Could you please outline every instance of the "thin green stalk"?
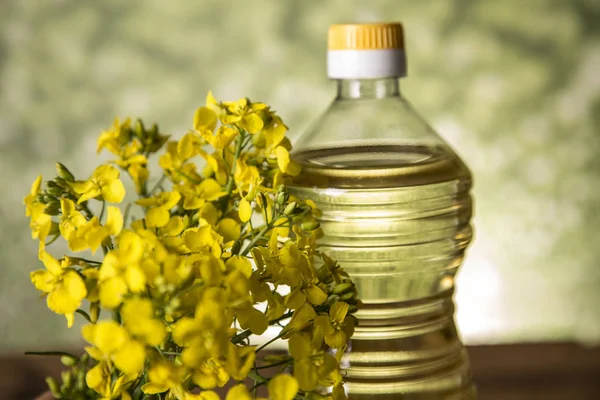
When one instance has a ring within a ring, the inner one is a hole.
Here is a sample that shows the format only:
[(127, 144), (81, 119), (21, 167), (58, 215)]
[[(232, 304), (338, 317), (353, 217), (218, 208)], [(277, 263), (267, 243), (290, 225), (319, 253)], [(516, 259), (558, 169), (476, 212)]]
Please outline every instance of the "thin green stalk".
[(235, 182), (234, 177), (237, 161), (239, 158), (244, 147), (244, 143), (245, 131), (240, 129), (240, 133), (236, 139), (236, 143), (233, 163), (230, 167), (230, 171), (226, 185), (225, 190), (227, 194), (220, 199), (221, 210), (225, 211), (229, 202), (231, 195), (233, 191)]
[(255, 353), (257, 353), (271, 344), (277, 340), (281, 338), (281, 334), (278, 335), (272, 339), (266, 342), (255, 350)]
[(103, 199), (102, 204), (101, 211), (99, 217), (99, 222), (102, 223), (102, 220), (104, 216), (106, 207), (106, 201), (104, 200)]
[(175, 169), (175, 172), (187, 179), (193, 183), (198, 184), (202, 182), (190, 176), (183, 172), (179, 169)]
[(133, 203), (128, 203), (125, 209), (124, 217), (123, 222), (124, 220), (124, 225), (127, 226), (127, 222), (131, 208)]
[(150, 191), (148, 194), (148, 197), (152, 196), (156, 190), (160, 187), (166, 178), (166, 176), (164, 173), (161, 177)]
[(290, 357), (275, 363), (270, 364), (257, 367), (255, 368), (258, 370), (262, 369), (266, 369), (278, 366), (287, 364), (294, 360)]
[(245, 256), (256, 244), (271, 228), (271, 224), (267, 224), (259, 233), (257, 236), (255, 236), (242, 252), (240, 254), (241, 256)]
[(45, 246), (48, 246), (56, 241), (60, 236), (60, 234), (55, 236), (50, 240), (51, 241), (45, 243)]
[(61, 356), (69, 357), (75, 359), (79, 359), (76, 356), (67, 352), (55, 351), (38, 352), (34, 351), (29, 351), (24, 353), (25, 355), (29, 355), (50, 356)]
[(77, 309), (75, 312), (81, 315), (90, 323), (92, 323), (91, 317), (90, 317), (88, 313), (81, 309)]
[(73, 258), (82, 261), (86, 263), (91, 264), (101, 265), (102, 263), (102, 262), (79, 257), (75, 257)]

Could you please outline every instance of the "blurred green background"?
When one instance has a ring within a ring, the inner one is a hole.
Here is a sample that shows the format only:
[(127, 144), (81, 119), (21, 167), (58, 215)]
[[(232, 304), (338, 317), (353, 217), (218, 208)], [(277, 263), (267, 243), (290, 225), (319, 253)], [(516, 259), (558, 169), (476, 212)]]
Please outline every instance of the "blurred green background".
[(59, 159), (83, 177), (100, 161), (95, 156), (95, 138), (117, 116), (139, 116), (148, 121), (158, 121), (164, 131), (180, 137), (190, 125), (194, 109), (202, 103), (209, 88), (222, 100), (247, 96), (274, 105), (297, 136), (330, 102), (335, 87), (325, 76), (326, 35), (329, 24), (343, 22), (401, 21), (405, 24), (410, 76), (401, 83), (403, 92), (430, 123), (453, 145), (475, 173), (476, 238), (458, 278), (458, 322), (467, 343), (480, 343), (571, 339), (590, 343), (600, 340), (600, 220), (598, 213), (600, 186), (600, 2), (592, 0), (557, 1), (547, 0), (293, 1), (158, 1), (9, 0), (0, 2), (0, 169), (2, 182), (0, 217), (0, 351), (67, 345), (78, 338), (78, 329), (67, 330), (64, 317), (52, 314), (28, 281), (29, 271), (41, 267), (36, 260), (37, 245), (30, 238), (21, 202), (36, 174), (53, 175), (54, 161)]

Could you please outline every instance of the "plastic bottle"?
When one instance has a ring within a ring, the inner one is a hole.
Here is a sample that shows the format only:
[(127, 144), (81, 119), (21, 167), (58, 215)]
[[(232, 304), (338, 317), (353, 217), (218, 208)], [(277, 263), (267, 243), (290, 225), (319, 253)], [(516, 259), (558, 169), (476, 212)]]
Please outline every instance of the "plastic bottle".
[(470, 221), (472, 213), (471, 174), (462, 161), (415, 111), (400, 93), (398, 79), (407, 76), (402, 24), (336, 24), (330, 28), (328, 46), (328, 76), (337, 82), (337, 95), (328, 109), (295, 144), (293, 158), (302, 165), (302, 173), (293, 183), (292, 192), (299, 197), (313, 199), (322, 212), (320, 220), (325, 236), (321, 241), (321, 249), (337, 260), (355, 281), (364, 307), (358, 312), (359, 324), (343, 363), (347, 369), (346, 389), (350, 399), (401, 399), (422, 400), (475, 398), (468, 358), (455, 327), (453, 299), (454, 278), (472, 236)]

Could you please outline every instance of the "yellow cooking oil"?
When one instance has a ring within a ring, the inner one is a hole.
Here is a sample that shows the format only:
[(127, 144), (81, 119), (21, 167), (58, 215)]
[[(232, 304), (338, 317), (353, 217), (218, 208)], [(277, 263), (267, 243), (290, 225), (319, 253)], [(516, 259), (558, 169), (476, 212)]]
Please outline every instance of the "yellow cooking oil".
[(348, 350), (342, 362), (345, 369), (346, 389), (350, 400), (397, 399), (416, 400), (475, 399), (467, 355), (458, 335), (453, 316), (454, 277), (472, 236), (470, 221), (472, 212), (471, 175), (463, 163), (447, 146), (399, 144), (386, 143), (315, 148), (295, 153), (293, 158), (302, 165), (302, 172), (291, 188), (292, 193), (300, 198), (313, 200), (321, 211), (320, 222), (325, 235), (320, 241), (320, 249), (339, 262), (356, 284), (360, 298), (364, 304), (357, 314), (359, 323)]

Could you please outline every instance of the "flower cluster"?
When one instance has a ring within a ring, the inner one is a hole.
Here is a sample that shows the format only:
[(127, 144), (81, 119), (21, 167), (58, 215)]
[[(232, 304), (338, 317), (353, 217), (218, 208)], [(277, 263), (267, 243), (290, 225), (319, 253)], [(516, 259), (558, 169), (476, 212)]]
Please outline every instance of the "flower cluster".
[[(285, 134), (288, 128), (268, 105), (243, 99), (233, 102), (217, 102), (209, 92), (205, 106), (199, 108), (194, 115), (193, 128), (177, 142), (160, 133), (156, 125), (149, 129), (140, 121), (118, 121), (98, 139), (98, 151), (109, 151), (115, 159), (95, 169), (87, 180), (78, 180), (63, 164), (57, 163), (57, 177), (43, 183), (39, 176), (24, 200), (33, 238), (39, 240), (39, 257), (45, 268), (30, 273), (34, 286), (46, 295), (49, 309), (65, 316), (70, 328), (77, 313), (87, 320), (81, 334), (89, 344), (83, 357), (64, 355), (65, 364), (72, 368), (63, 375), (62, 386), (50, 379), (50, 388), (56, 398), (145, 399), (157, 394), (166, 399), (219, 399), (216, 389), (232, 382), (226, 400), (249, 400), (266, 387), (269, 398), (279, 400), (302, 398), (345, 400), (340, 360), (357, 323), (353, 314), (360, 303), (353, 283), (335, 261), (316, 249), (317, 239), (322, 235), (314, 202), (292, 197), (285, 184), (300, 172), (300, 166), (290, 158), (291, 145)], [(122, 210), (117, 205), (127, 197), (121, 179), (126, 173), (130, 177), (138, 197)], [(46, 248), (60, 238), (65, 240), (72, 254), (56, 258)], [(275, 340), (288, 341), (289, 354), (264, 354)], [(162, 176), (151, 177), (148, 159), (164, 149), (158, 160)], [(275, 332), (272, 340), (259, 340), (269, 327)]]

